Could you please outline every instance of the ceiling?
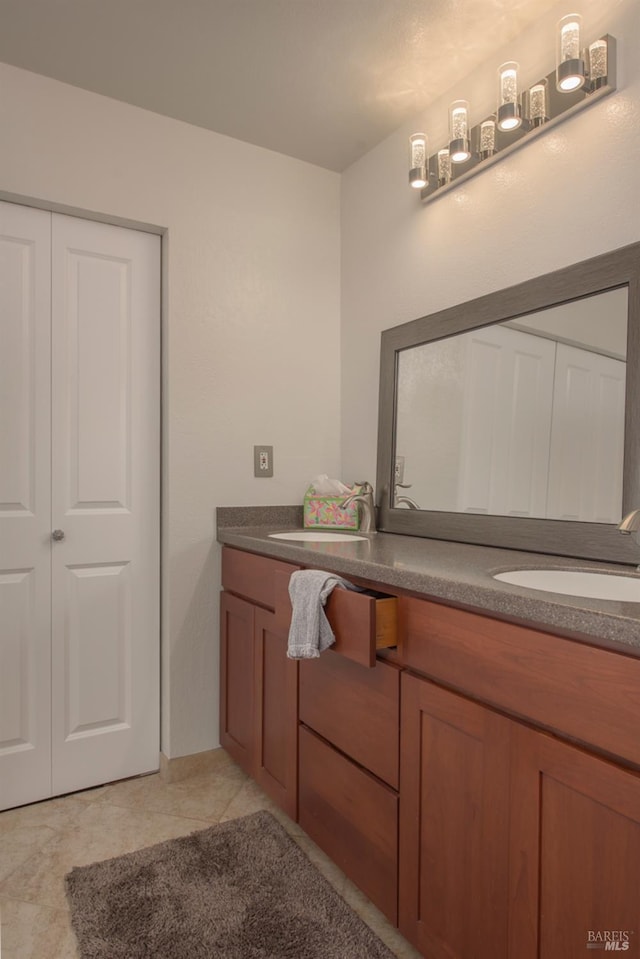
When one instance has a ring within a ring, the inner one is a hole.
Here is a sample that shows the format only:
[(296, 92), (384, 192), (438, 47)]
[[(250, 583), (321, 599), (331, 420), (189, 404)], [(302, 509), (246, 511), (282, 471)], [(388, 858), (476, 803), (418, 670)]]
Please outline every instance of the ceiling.
[(0, 61), (340, 172), (448, 89), (553, 4), (556, 0), (0, 0)]

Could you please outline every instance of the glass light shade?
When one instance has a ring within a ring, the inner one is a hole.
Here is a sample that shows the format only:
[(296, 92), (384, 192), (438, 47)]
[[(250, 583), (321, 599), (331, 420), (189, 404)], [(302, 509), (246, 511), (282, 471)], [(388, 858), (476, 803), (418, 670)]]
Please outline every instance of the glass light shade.
[(518, 97), (518, 74), (519, 66), (517, 62), (510, 61), (501, 65), (498, 70), (498, 128), (503, 131), (513, 130), (521, 126), (522, 120), (521, 110)]
[(481, 158), (485, 159), (493, 155), (496, 151), (495, 143), (496, 131), (496, 123), (494, 119), (487, 119), (481, 123), (480, 127), (479, 142), (479, 153)]
[(606, 39), (600, 39), (591, 44), (589, 48), (589, 77), (592, 88), (596, 88), (606, 84), (608, 75), (608, 47)]
[(451, 163), (462, 163), (469, 159), (471, 153), (469, 139), (469, 123), (468, 119), (469, 103), (464, 100), (456, 100), (449, 106), (449, 127), (450, 135), (449, 154)]
[(443, 149), (438, 151), (437, 158), (438, 180), (438, 185), (441, 186), (445, 185), (451, 180), (451, 174), (450, 155), (448, 149)]
[(581, 54), (580, 43), (582, 20), (579, 14), (569, 14), (558, 21), (556, 40), (556, 85), (558, 90), (562, 92), (570, 92), (578, 89), (584, 85), (585, 79), (585, 64)]
[(547, 81), (543, 80), (531, 87), (529, 91), (529, 119), (534, 127), (539, 126), (548, 120)]
[(428, 147), (426, 134), (420, 133), (415, 133), (410, 137), (409, 144), (409, 150), (410, 154), (409, 161), (410, 166), (409, 175), (409, 182), (412, 187), (418, 189), (424, 188), (428, 182)]

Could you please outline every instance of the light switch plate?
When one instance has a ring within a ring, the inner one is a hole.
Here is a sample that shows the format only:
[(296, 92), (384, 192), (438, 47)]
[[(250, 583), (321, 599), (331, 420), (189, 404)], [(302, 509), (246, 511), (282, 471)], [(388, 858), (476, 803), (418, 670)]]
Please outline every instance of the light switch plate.
[(254, 476), (260, 478), (268, 478), (273, 477), (273, 446), (260, 445), (254, 447)]

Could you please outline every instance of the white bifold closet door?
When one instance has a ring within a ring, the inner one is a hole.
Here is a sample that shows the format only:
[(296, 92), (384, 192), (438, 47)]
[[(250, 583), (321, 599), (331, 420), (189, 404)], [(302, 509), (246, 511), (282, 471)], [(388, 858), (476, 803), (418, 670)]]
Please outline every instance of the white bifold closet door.
[(159, 542), (160, 238), (146, 233), (3, 203), (0, 214), (0, 809), (157, 769), (159, 753)]

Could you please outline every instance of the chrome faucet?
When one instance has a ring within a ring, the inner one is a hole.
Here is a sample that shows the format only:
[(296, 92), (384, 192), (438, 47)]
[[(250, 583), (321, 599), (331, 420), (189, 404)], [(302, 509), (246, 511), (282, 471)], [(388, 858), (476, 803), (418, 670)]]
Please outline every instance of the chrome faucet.
[(365, 481), (361, 483), (356, 483), (353, 485), (361, 487), (359, 491), (348, 496), (341, 503), (342, 507), (346, 507), (354, 503), (358, 503), (359, 515), (359, 528), (361, 532), (376, 532), (376, 514), (375, 505), (373, 497), (373, 488), (370, 483)]

